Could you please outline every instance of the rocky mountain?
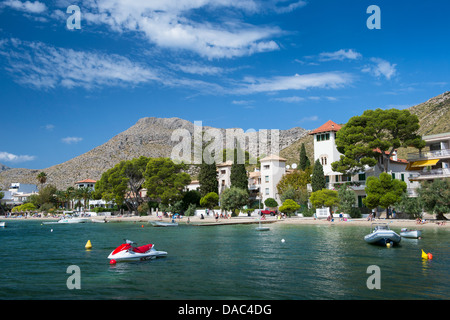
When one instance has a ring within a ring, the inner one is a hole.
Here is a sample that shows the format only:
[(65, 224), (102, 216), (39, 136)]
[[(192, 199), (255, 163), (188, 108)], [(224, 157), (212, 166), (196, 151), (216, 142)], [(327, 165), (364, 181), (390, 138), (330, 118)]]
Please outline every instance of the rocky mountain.
[(0, 172), (5, 171), (10, 169), (12, 169), (0, 163)]
[[(97, 180), (101, 177), (102, 173), (122, 160), (129, 160), (142, 155), (149, 157), (170, 157), (174, 147), (181, 142), (171, 141), (172, 133), (178, 129), (194, 137), (194, 123), (178, 118), (158, 118), (150, 117), (141, 119), (134, 125), (127, 130), (117, 135), (105, 143), (81, 155), (66, 162), (41, 170), (19, 169), (13, 169), (0, 165), (0, 189), (9, 186), (10, 182), (36, 183), (36, 175), (43, 170), (48, 176), (47, 183), (56, 185), (60, 190), (72, 186), (77, 181), (89, 178)], [(421, 126), (420, 133), (424, 135), (446, 132), (450, 132), (450, 92), (446, 92), (423, 103), (409, 108), (410, 112), (418, 115)], [(313, 160), (313, 137), (308, 135), (308, 131), (299, 127), (286, 130), (279, 130), (280, 155), (288, 159), (288, 164), (298, 163), (300, 145), (304, 142), (309, 158)], [(241, 133), (236, 135), (254, 142), (260, 133), (254, 132)], [(248, 151), (256, 157), (265, 151), (256, 148), (256, 144), (249, 143)], [(413, 151), (399, 150), (399, 157), (406, 156), (407, 152)], [(227, 138), (225, 129), (218, 129), (222, 135), (223, 139)], [(202, 131), (207, 131), (214, 128), (204, 126)], [(268, 137), (268, 146), (272, 142), (270, 133)], [(192, 146), (195, 141), (191, 141)]]
[(450, 132), (450, 91), (449, 91), (430, 99), (427, 101), (418, 105), (409, 108), (408, 110), (412, 113), (417, 115), (419, 119), (420, 125), (419, 133), (423, 135), (428, 135), (447, 132)]
[[(117, 135), (105, 143), (81, 155), (66, 162), (41, 170), (13, 169), (0, 173), (0, 187), (7, 187), (11, 182), (36, 183), (36, 175), (43, 170), (47, 175), (47, 184), (53, 184), (59, 189), (64, 189), (72, 185), (77, 181), (85, 179), (100, 179), (102, 173), (123, 160), (129, 160), (140, 156), (155, 157), (170, 157), (174, 146), (180, 144), (181, 139), (172, 142), (172, 134), (176, 129), (179, 134), (185, 134), (186, 138), (193, 140), (188, 143), (193, 146), (194, 140), (194, 123), (178, 118), (158, 118), (150, 117), (141, 119), (134, 125), (125, 131)], [(285, 148), (307, 134), (308, 131), (299, 127), (279, 131), (279, 143), (281, 149)], [(245, 132), (241, 129), (227, 129), (213, 128), (205, 126), (202, 130), (214, 129), (222, 134), (224, 149), (227, 132), (237, 132), (236, 136), (248, 141), (257, 142), (259, 132)], [(248, 143), (247, 151), (254, 156), (260, 155), (260, 151), (257, 147), (257, 143)], [(272, 140), (271, 131), (267, 136), (269, 147)]]

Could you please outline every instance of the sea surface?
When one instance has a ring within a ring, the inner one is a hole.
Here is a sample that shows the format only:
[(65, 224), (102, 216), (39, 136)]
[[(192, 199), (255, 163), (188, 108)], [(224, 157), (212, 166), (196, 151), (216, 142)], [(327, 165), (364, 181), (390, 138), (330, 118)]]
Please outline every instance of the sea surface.
[[(270, 224), (270, 231), (255, 231), (256, 225), (230, 225), (207, 227), (183, 226), (167, 228), (157, 228), (142, 222), (66, 224), (43, 224), (39, 221), (7, 221), (7, 228), (0, 228), (0, 299), (65, 300), (145, 299), (158, 300), (249, 300), (386, 299), (450, 299), (450, 232), (446, 229), (425, 229), (421, 240), (402, 239), (401, 246), (389, 248), (366, 244), (363, 238), (370, 228), (361, 227), (330, 225), (292, 225)], [(109, 265), (108, 254), (122, 243), (124, 239), (130, 239), (141, 245), (153, 243), (156, 249), (169, 252), (167, 257), (146, 261), (120, 263)], [(80, 271), (80, 289), (69, 289), (66, 282), (72, 274), (66, 270), (73, 265), (78, 266)], [(368, 278), (372, 276), (369, 266), (378, 266), (380, 289), (369, 289), (367, 285)], [(421, 249), (432, 254), (434, 259), (426, 261), (421, 259)], [(85, 244), (89, 239), (94, 247), (86, 251)]]

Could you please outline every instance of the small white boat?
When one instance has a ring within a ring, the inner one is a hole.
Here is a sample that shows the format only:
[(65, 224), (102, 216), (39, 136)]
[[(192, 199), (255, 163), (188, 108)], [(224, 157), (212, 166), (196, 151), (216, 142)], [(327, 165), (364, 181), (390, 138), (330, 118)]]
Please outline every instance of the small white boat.
[(67, 224), (78, 223), (82, 223), (91, 222), (91, 219), (87, 218), (76, 217), (72, 217), (70, 218), (63, 218), (57, 221), (57, 223)]
[(111, 253), (107, 258), (110, 259), (110, 263), (113, 264), (117, 262), (128, 261), (141, 261), (153, 259), (157, 257), (163, 257), (167, 255), (167, 252), (163, 251), (158, 251), (155, 249), (153, 244), (148, 244), (143, 246), (137, 247), (135, 242), (129, 240), (125, 240), (126, 242), (115, 249)]
[(422, 231), (420, 230), (409, 230), (406, 228), (402, 228), (400, 234), (401, 237), (408, 238), (417, 238), (421, 237), (422, 233)]
[(373, 223), (372, 226), (372, 232), (364, 237), (364, 239), (367, 243), (380, 245), (387, 246), (388, 244), (391, 246), (399, 244), (401, 240), (401, 236), (389, 228), (388, 224), (384, 223)]
[(6, 227), (6, 223), (7, 222), (4, 221), (0, 222), (0, 227)]
[(178, 223), (176, 222), (172, 222), (156, 221), (152, 221), (151, 224), (156, 227), (174, 227), (178, 226)]

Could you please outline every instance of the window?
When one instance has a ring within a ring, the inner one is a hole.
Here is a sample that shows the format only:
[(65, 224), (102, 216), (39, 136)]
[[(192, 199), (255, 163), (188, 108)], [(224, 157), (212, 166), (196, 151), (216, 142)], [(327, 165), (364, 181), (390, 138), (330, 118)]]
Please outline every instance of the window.
[(265, 188), (265, 194), (268, 195), (269, 195), (269, 188)]
[(263, 169), (264, 167), (264, 170), (266, 170), (270, 169), (270, 165), (264, 165)]
[(366, 174), (364, 173), (360, 173), (358, 176), (358, 180), (361, 181), (365, 181), (366, 179)]
[(401, 175), (401, 181), (406, 181), (404, 180), (405, 178), (405, 177), (403, 173)]
[(392, 175), (392, 179), (396, 179), (395, 173), (390, 174)]
[(367, 196), (358, 196), (358, 207), (360, 208), (364, 208), (365, 206), (362, 200)]
[(226, 172), (226, 170), (221, 170), (221, 174), (225, 174)]
[(319, 141), (323, 141), (330, 140), (330, 133), (325, 133), (321, 134), (317, 134), (316, 139), (319, 143)]
[(269, 176), (265, 176), (265, 182), (268, 183), (269, 181)]
[(323, 156), (325, 157), (321, 157), (321, 162), (322, 166), (327, 165), (327, 157)]

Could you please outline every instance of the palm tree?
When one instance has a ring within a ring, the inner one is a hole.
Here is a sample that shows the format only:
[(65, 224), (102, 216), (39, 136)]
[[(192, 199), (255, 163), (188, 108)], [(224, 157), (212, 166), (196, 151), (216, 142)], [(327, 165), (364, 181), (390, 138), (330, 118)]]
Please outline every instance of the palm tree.
[(41, 188), (43, 185), (47, 180), (47, 174), (45, 172), (41, 172), (36, 176), (38, 177), (36, 177), (39, 182), (41, 184)]
[(69, 207), (68, 209), (70, 210), (74, 208), (74, 204), (73, 201), (75, 197), (75, 188), (73, 187), (68, 187), (65, 192), (65, 197), (66, 195), (67, 200), (69, 203)]
[(84, 200), (84, 212), (86, 212), (86, 209), (88, 200), (90, 200), (92, 195), (92, 188), (86, 187), (82, 187), (77, 190), (77, 192), (80, 198)]

